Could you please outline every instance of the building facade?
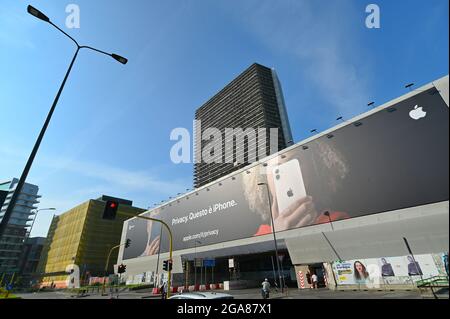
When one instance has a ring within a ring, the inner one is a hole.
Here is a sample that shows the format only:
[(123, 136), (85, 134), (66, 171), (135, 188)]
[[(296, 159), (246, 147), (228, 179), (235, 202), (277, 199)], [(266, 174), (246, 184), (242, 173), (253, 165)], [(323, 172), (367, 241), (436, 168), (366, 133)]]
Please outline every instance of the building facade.
[(26, 239), (22, 250), (22, 254), (20, 259), (19, 266), (20, 285), (25, 286), (32, 286), (36, 283), (37, 275), (37, 270), (38, 264), (40, 259), (46, 239), (45, 237), (31, 237)]
[[(23, 248), (24, 242), (29, 234), (31, 223), (35, 217), (36, 208), (39, 201), (40, 195), (38, 195), (39, 188), (35, 185), (25, 183), (18, 197), (16, 204), (3, 235), (0, 239), (0, 273), (16, 273), (20, 271), (20, 267), (19, 262)], [(18, 183), (18, 179), (15, 178), (11, 180), (0, 182), (0, 222), (1, 222), (8, 206), (9, 202)]]
[[(283, 149), (292, 144), (292, 136), (281, 87), (275, 70), (255, 63), (241, 74), (207, 102), (195, 111), (195, 137), (194, 150), (195, 154), (194, 175), (194, 187), (198, 188), (243, 167), (256, 160)], [(221, 135), (221, 150), (215, 149), (212, 162), (206, 161), (203, 152), (206, 146), (216, 138), (209, 135), (207, 130), (212, 128), (219, 130)], [(233, 135), (227, 135), (225, 129), (251, 129), (254, 134), (247, 131)], [(270, 140), (270, 128), (276, 129), (277, 135)], [(225, 153), (228, 146), (230, 150), (232, 157), (227, 157)], [(253, 160), (251, 154), (255, 155)], [(259, 129), (263, 129), (264, 134)]]
[[(41, 277), (41, 286), (55, 285), (57, 287), (66, 287), (67, 269), (73, 265), (77, 266), (81, 280), (87, 280), (92, 276), (103, 276), (107, 257), (111, 248), (120, 243), (120, 235), (124, 220), (128, 218), (120, 215), (121, 212), (134, 214), (141, 213), (143, 209), (133, 207), (131, 201), (105, 196), (95, 199), (91, 199), (58, 216), (54, 216), (49, 229), (44, 249), (37, 269)], [(103, 220), (102, 216), (106, 201), (112, 199), (119, 203), (118, 213), (115, 220)], [(108, 269), (109, 273), (113, 272), (113, 264), (117, 257), (117, 249), (112, 253)]]
[[(281, 274), (290, 287), (309, 288), (308, 276), (315, 272), (323, 284), (340, 289), (412, 289), (420, 280), (438, 276), (448, 276), (449, 216), (449, 77), (445, 76), (358, 116), (221, 178), (214, 182), (182, 195), (146, 212), (146, 216), (162, 219), (171, 226), (173, 237), (173, 286), (216, 284), (228, 281), (235, 287), (260, 283), (262, 278), (268, 278), (273, 283), (279, 279), (272, 232), (276, 232)], [(168, 273), (161, 271), (163, 261), (169, 258), (167, 236), (159, 227), (134, 217), (124, 223), (121, 242), (133, 237), (133, 247), (121, 247), (117, 263), (128, 265), (122, 277), (130, 283), (150, 282)]]

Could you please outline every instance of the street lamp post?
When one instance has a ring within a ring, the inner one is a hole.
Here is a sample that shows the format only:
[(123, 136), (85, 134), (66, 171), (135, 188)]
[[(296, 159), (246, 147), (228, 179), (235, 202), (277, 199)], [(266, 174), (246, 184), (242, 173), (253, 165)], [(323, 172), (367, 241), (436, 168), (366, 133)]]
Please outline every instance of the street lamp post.
[(194, 243), (195, 247), (194, 248), (194, 289), (195, 289), (197, 282), (197, 248), (197, 243), (201, 244), (201, 242), (197, 240), (195, 240)]
[(272, 211), (272, 206), (269, 189), (267, 184), (262, 182), (263, 183), (258, 183), (258, 186), (262, 186), (264, 185), (266, 187), (269, 204), (271, 220), (272, 224), (272, 230), (274, 241), (275, 250), (277, 266), (279, 280), (279, 284), (281, 288), (281, 292), (283, 293), (284, 289), (284, 284), (283, 286), (282, 281), (280, 269), (280, 262), (278, 252), (278, 248), (277, 244), (275, 227), (274, 222)]
[[(323, 231), (322, 234), (325, 239), (328, 243), (334, 252), (340, 262), (341, 261), (343, 260), (341, 258), (334, 247), (331, 242), (325, 234)], [(334, 231), (334, 227), (333, 226), (331, 217), (329, 212), (327, 211), (326, 210), (323, 214), (323, 215), (328, 216), (329, 221), (332, 231)]]
[(329, 211), (326, 211), (322, 214), (326, 216), (327, 216), (332, 230), (334, 231), (334, 229), (333, 225)]
[[(322, 233), (324, 237), (329, 244), (332, 249), (335, 253), (339, 260), (341, 260), (340, 256), (339, 255), (329, 240), (324, 233)], [(327, 216), (331, 227), (331, 230), (334, 231), (334, 229), (330, 213), (328, 212), (330, 211), (326, 211), (322, 214), (326, 216)], [(336, 290), (338, 286), (338, 285), (337, 281), (334, 275), (332, 274), (333, 279), (335, 284)]]
[(26, 180), (28, 174), (38, 150), (59, 99), (77, 56), (80, 49), (88, 49), (111, 57), (124, 65), (129, 61), (127, 59), (116, 54), (111, 54), (89, 46), (80, 46), (77, 41), (56, 25), (44, 14), (37, 9), (29, 5), (27, 8), (28, 13), (41, 20), (50, 24), (74, 42), (77, 48), (67, 71), (60, 87), (37, 139), (16, 187), (0, 224), (0, 238), (1, 238), (5, 230), (11, 216), (19, 195)]

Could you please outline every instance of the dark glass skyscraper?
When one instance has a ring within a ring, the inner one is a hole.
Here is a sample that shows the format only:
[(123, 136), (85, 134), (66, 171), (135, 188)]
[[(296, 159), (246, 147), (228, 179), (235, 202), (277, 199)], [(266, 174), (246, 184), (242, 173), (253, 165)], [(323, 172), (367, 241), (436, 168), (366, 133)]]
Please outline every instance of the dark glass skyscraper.
[[(255, 63), (253, 64), (197, 110), (195, 114), (195, 142), (194, 187), (198, 188), (245, 166), (254, 160), (251, 155), (256, 153), (256, 161), (293, 144), (291, 132), (280, 83), (276, 74), (275, 70)], [(222, 150), (215, 148), (211, 155), (216, 159), (212, 162), (204, 159), (205, 150), (209, 152), (209, 146), (217, 136), (209, 136), (209, 128), (215, 128), (221, 132)], [(244, 130), (249, 129), (253, 130), (256, 134), (246, 134), (248, 131), (232, 136), (226, 134), (226, 129), (240, 129)], [(226, 156), (225, 151), (233, 138), (232, 149), (233, 158)], [(276, 128), (278, 138), (272, 136), (272, 143), (269, 129)], [(238, 155), (241, 151), (244, 156), (241, 161)], [(261, 145), (265, 147), (263, 152), (261, 149)], [(267, 133), (261, 134), (261, 129)]]

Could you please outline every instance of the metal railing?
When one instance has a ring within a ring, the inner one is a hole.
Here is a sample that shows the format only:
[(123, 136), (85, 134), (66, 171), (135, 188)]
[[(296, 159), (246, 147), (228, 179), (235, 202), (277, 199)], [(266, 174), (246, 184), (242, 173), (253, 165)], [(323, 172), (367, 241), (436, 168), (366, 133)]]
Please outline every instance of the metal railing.
[(449, 287), (449, 276), (436, 276), (417, 281), (417, 287), (420, 288), (430, 288), (434, 287), (439, 288), (445, 288)]
[[(429, 278), (421, 280), (416, 283), (416, 285), (422, 295), (426, 290), (430, 289), (432, 294), (435, 299), (439, 299), (438, 294), (439, 294), (439, 290), (447, 288), (446, 289), (448, 290), (449, 286), (449, 277), (447, 276), (434, 276)], [(448, 295), (448, 291), (447, 292)]]

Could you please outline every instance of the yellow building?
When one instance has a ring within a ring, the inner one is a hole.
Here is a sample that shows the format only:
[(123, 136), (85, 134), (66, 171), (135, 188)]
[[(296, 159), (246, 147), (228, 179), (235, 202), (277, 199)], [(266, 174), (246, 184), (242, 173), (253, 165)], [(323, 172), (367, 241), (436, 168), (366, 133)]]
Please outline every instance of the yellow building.
[[(65, 287), (68, 274), (65, 269), (72, 264), (78, 265), (81, 280), (86, 279), (90, 276), (103, 276), (106, 260), (111, 247), (119, 244), (124, 220), (130, 217), (120, 215), (120, 212), (137, 214), (143, 212), (143, 209), (133, 207), (131, 201), (105, 196), (95, 200), (91, 199), (58, 216), (54, 216), (48, 232), (47, 239), (39, 263), (38, 272), (42, 277), (41, 287), (53, 284), (61, 288)], [(116, 200), (119, 204), (116, 220), (106, 220), (102, 218), (106, 201), (111, 199)], [(118, 250), (114, 250), (111, 256), (108, 268), (108, 273), (112, 273), (114, 264), (117, 259)]]

